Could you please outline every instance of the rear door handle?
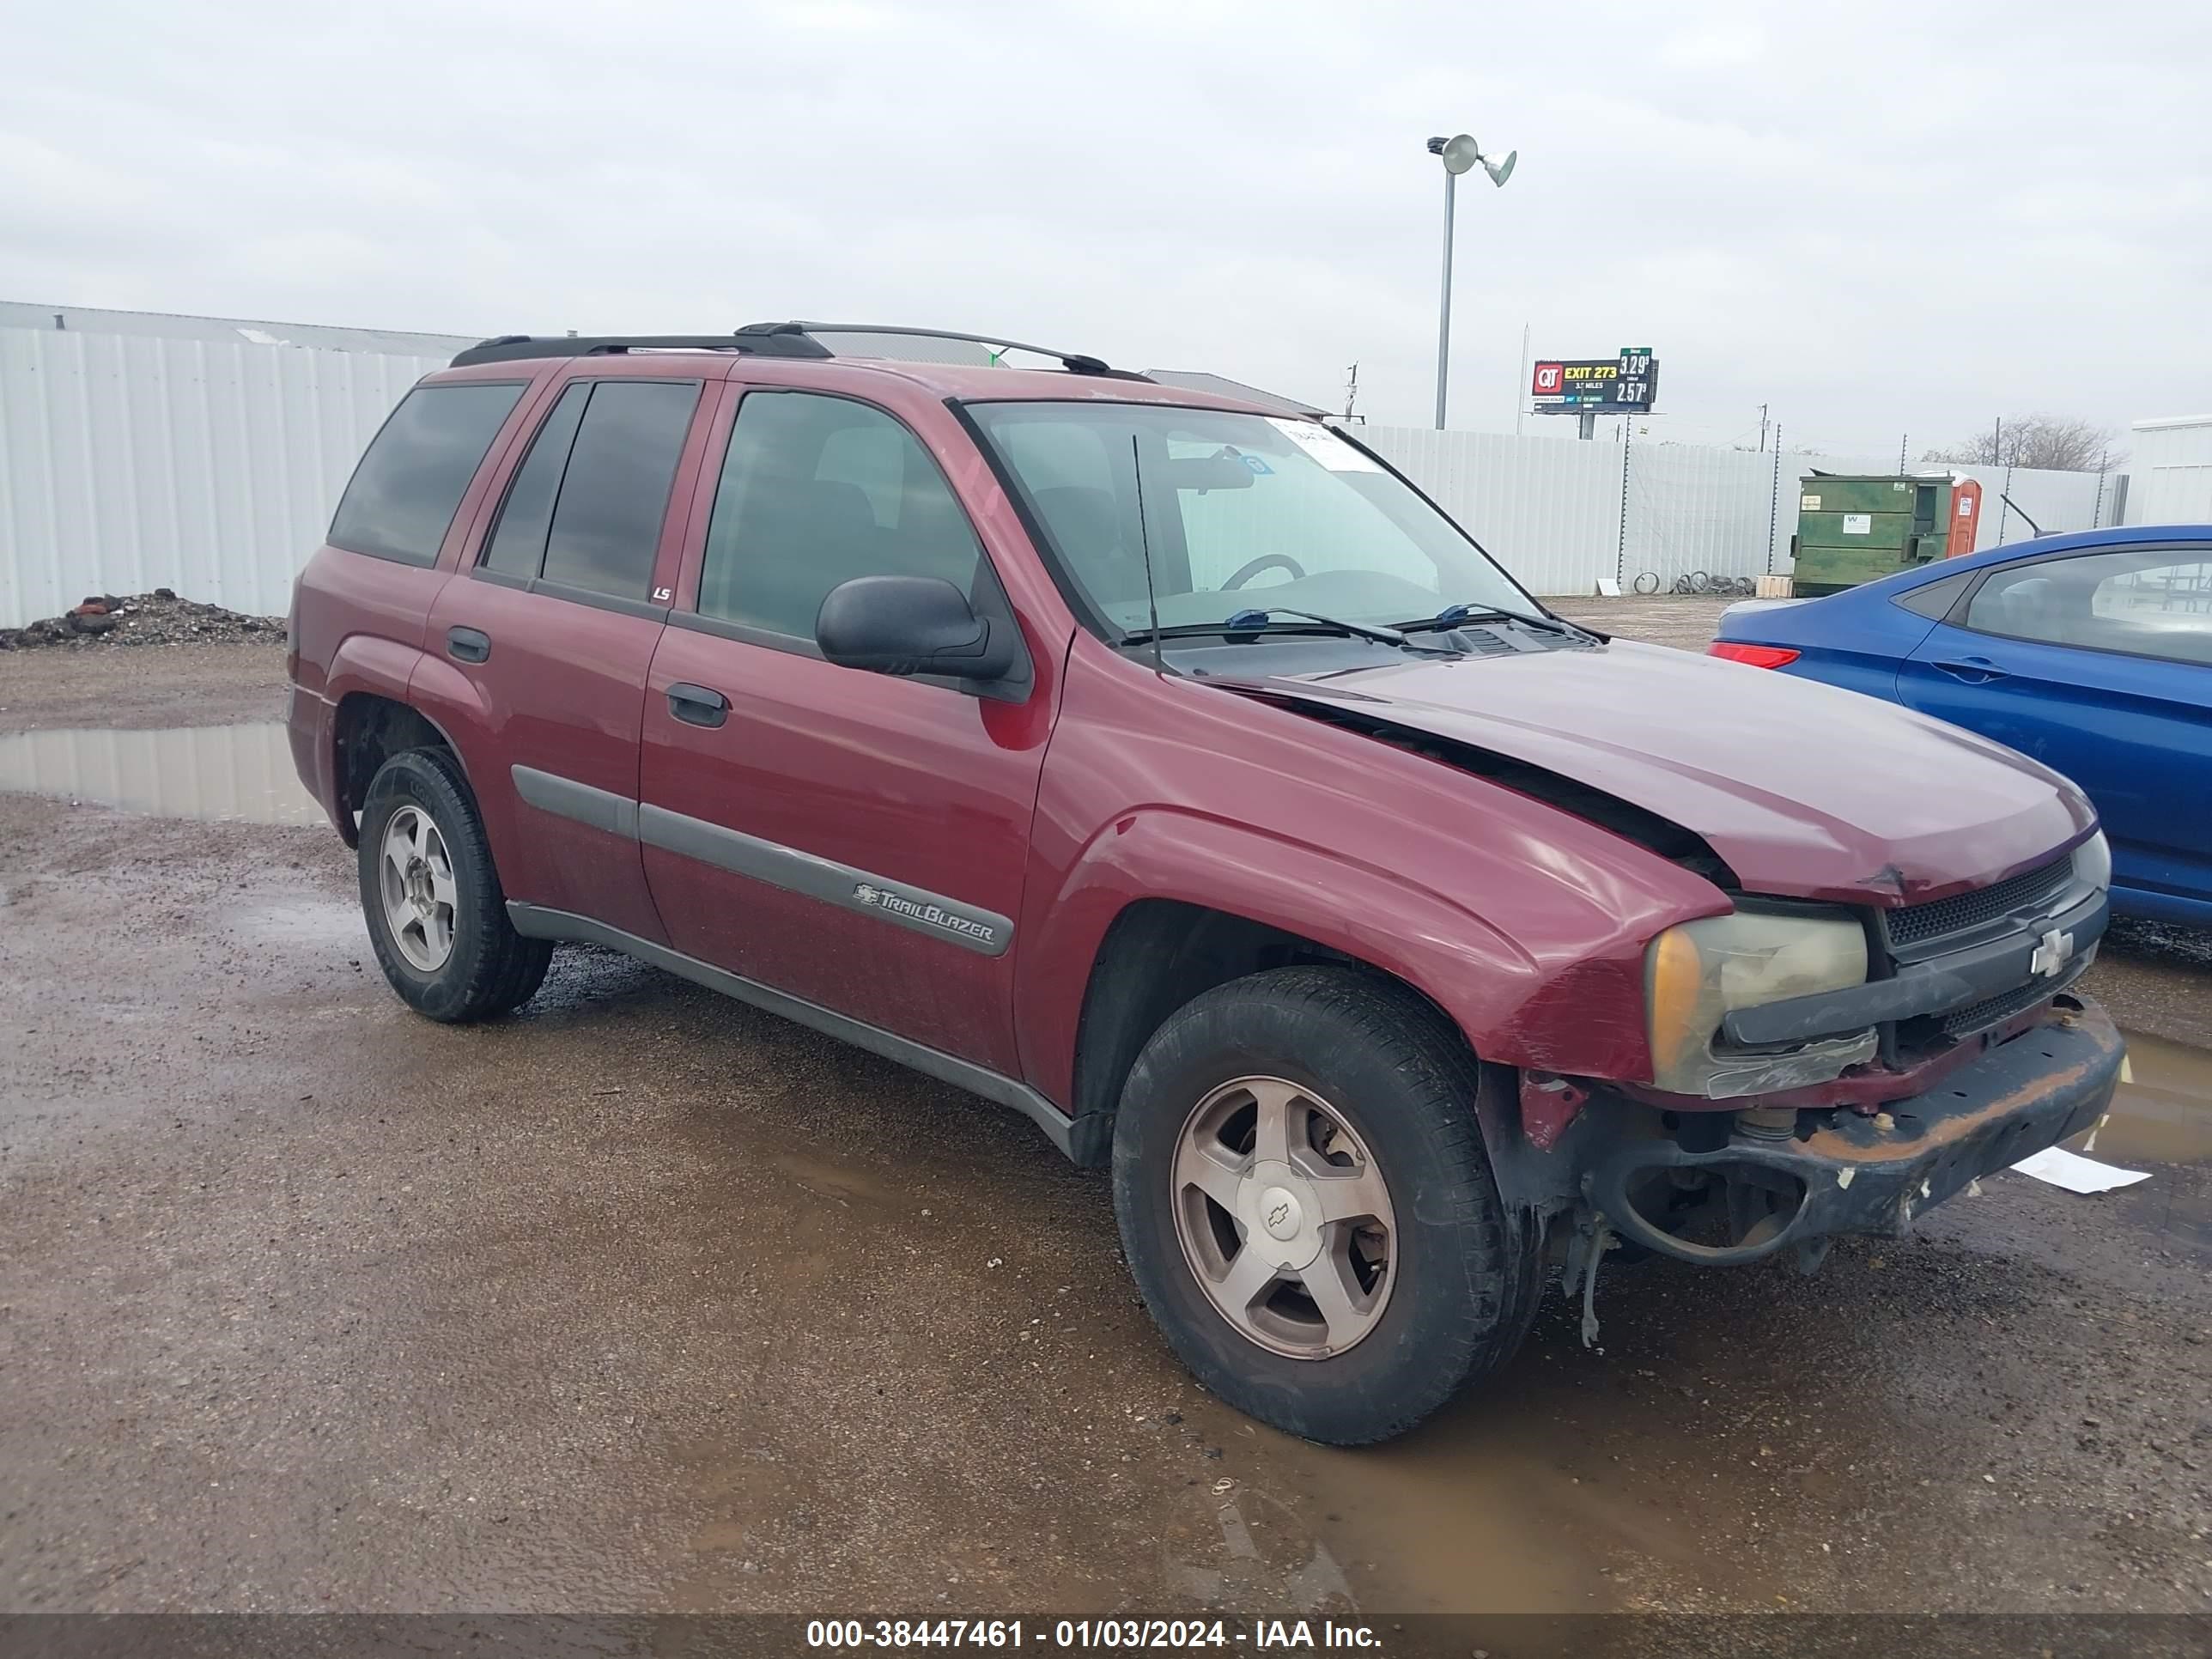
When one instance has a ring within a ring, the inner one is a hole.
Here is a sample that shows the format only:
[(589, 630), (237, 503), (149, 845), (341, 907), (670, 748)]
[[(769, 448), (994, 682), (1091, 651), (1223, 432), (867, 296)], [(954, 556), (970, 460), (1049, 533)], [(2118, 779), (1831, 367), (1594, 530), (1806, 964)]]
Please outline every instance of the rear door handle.
[(672, 714), (679, 720), (705, 727), (720, 727), (726, 723), (730, 705), (726, 696), (711, 689), (688, 683), (678, 683), (669, 685), (666, 694)]
[(2008, 678), (2006, 672), (1985, 658), (1975, 656), (1955, 659), (1934, 659), (1931, 665), (1967, 684), (1982, 684)]
[(455, 626), (449, 628), (447, 638), (447, 649), (449, 656), (458, 660), (471, 663), (481, 663), (488, 659), (492, 643), (488, 635), (471, 628)]

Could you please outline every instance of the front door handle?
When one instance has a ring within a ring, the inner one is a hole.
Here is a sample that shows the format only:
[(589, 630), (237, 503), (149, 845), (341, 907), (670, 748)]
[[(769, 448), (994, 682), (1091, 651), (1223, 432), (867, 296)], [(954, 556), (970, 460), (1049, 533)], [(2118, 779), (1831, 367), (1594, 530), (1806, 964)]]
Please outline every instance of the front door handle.
[(669, 685), (666, 694), (672, 714), (679, 720), (705, 727), (720, 727), (726, 723), (730, 705), (726, 696), (711, 689), (688, 683), (678, 683)]
[(2007, 673), (1989, 659), (1979, 656), (1971, 656), (1961, 659), (1933, 660), (1932, 666), (1966, 684), (1983, 684), (2008, 678)]
[(471, 628), (455, 626), (449, 628), (447, 638), (447, 649), (449, 656), (462, 662), (481, 663), (488, 659), (492, 643), (488, 635)]

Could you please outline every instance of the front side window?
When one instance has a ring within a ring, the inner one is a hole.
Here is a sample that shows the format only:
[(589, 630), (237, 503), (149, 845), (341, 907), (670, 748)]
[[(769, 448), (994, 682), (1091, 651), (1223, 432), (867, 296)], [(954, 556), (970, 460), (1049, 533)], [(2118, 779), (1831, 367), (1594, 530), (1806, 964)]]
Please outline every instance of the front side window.
[(672, 488), (700, 389), (695, 383), (606, 380), (595, 384), (576, 429), (546, 535), (543, 580), (621, 599), (647, 599)]
[(1076, 584), (1111, 627), (1130, 631), (1148, 626), (1152, 596), (1163, 626), (1218, 623), (1249, 607), (1283, 606), (1367, 623), (1428, 618), (1452, 604), (1527, 612), (1539, 608), (1508, 575), (1407, 485), (1331, 430), (1313, 422), (1215, 410), (1133, 404), (1012, 402), (969, 405)]
[(2046, 643), (2212, 665), (2212, 547), (2130, 549), (2030, 562), (1992, 571), (1969, 602), (1963, 625), (1977, 631)]
[(400, 402), (362, 458), (334, 515), (327, 539), (336, 547), (417, 565), (434, 565), (458, 507), (494, 438), (526, 389), (517, 382), (457, 382), (417, 386)]
[(980, 544), (943, 474), (910, 429), (881, 410), (846, 398), (803, 392), (748, 392), (734, 422), (709, 524), (697, 607), (699, 614), (811, 641), (823, 599), (838, 584), (864, 575), (897, 574), (940, 578), (973, 596), (983, 562)]

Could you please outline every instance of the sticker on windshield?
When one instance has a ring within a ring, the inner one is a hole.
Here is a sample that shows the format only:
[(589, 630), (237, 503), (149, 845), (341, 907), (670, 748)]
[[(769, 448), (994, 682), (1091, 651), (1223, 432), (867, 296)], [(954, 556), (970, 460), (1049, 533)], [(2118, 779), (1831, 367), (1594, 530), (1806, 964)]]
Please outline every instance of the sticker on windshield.
[(1315, 422), (1280, 417), (1269, 417), (1270, 423), (1327, 469), (1340, 472), (1378, 472), (1382, 470), (1377, 462), (1328, 428)]
[(1273, 469), (1262, 457), (1255, 454), (1243, 453), (1237, 457), (1247, 469), (1255, 476), (1272, 476)]

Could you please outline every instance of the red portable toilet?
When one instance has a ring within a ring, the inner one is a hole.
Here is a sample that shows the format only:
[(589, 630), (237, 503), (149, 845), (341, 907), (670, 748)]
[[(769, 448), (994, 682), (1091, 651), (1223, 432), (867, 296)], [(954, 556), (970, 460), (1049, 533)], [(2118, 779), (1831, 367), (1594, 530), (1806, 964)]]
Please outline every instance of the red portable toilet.
[(1953, 494), (1954, 505), (1945, 556), (1957, 556), (1972, 553), (1975, 550), (1982, 489), (1978, 482), (1970, 478), (1954, 477)]

